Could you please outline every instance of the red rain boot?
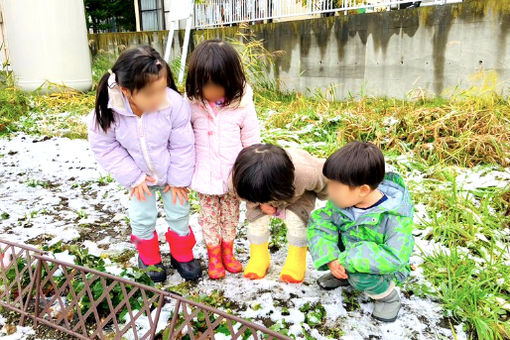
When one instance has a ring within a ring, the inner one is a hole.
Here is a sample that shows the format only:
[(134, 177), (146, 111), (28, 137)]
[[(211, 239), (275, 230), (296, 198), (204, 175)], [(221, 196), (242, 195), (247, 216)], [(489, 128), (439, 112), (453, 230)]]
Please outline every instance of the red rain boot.
[(180, 236), (169, 228), (166, 234), (166, 238), (170, 246), (171, 254), (171, 264), (185, 280), (197, 280), (201, 275), (201, 270), (200, 263), (194, 258), (192, 249), (196, 243), (196, 241), (193, 233), (190, 227), (190, 233), (185, 236)]
[(137, 249), (139, 254), (138, 260), (138, 264), (140, 269), (147, 269), (147, 267), (152, 266), (159, 268), (159, 271), (148, 271), (147, 273), (154, 282), (164, 282), (166, 279), (166, 272), (164, 267), (161, 262), (160, 252), (158, 238), (156, 231), (154, 231), (153, 238), (149, 240), (140, 239), (134, 235), (131, 235), (131, 241)]

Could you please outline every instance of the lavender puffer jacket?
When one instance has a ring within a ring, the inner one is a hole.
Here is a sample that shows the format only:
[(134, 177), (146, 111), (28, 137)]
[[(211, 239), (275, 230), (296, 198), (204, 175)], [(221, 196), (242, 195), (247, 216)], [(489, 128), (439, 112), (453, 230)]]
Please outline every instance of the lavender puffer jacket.
[(140, 118), (133, 113), (127, 100), (122, 93), (119, 87), (115, 85), (114, 80), (109, 79), (109, 101), (108, 106), (114, 113), (114, 121), (106, 133), (97, 125), (94, 110), (88, 117), (88, 138), (93, 152), (99, 164), (115, 178), (123, 186), (131, 188), (142, 183), (147, 175), (155, 178), (156, 182), (147, 184), (160, 186), (168, 184), (177, 187), (186, 187), (190, 185), (195, 163), (194, 136), (190, 121), (190, 110), (189, 103), (176, 92), (167, 87), (167, 99), (157, 111), (144, 113)]

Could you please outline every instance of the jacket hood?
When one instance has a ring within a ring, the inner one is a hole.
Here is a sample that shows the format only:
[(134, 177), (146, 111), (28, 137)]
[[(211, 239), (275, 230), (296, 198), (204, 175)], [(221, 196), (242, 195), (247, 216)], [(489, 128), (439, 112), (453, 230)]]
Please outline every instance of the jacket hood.
[(394, 214), (402, 216), (412, 216), (413, 212), (413, 206), (410, 194), (401, 176), (398, 173), (388, 172), (383, 181), (377, 188), (389, 198), (379, 206)]
[[(390, 172), (385, 175), (384, 181), (378, 186), (378, 189), (387, 196), (387, 200), (380, 204), (372, 208), (366, 210), (361, 216), (365, 216), (370, 214), (386, 212), (390, 214), (401, 216), (413, 216), (413, 204), (408, 190), (401, 176), (396, 173)], [(344, 214), (353, 218), (353, 208), (350, 207), (345, 209), (340, 209)]]

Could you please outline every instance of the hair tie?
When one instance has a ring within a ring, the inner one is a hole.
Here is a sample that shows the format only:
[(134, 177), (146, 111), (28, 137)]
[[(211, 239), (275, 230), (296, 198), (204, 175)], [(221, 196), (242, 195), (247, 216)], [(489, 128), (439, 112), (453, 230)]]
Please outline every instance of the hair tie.
[(110, 75), (108, 79), (108, 87), (110, 88), (114, 88), (116, 85), (117, 87), (116, 76), (111, 69), (109, 69), (108, 72)]

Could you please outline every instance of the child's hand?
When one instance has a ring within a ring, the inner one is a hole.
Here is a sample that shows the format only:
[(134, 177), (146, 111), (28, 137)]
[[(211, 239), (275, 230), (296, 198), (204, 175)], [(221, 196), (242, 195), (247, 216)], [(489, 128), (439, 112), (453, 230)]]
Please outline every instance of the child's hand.
[(271, 216), (275, 214), (277, 209), (273, 206), (265, 203), (261, 204), (260, 203), (260, 208), (264, 214), (269, 215)]
[(346, 279), (348, 278), (348, 274), (347, 276), (345, 269), (340, 263), (338, 260), (335, 260), (327, 264), (330, 270), (333, 275), (334, 276), (339, 279)]
[(135, 193), (138, 200), (139, 201), (144, 200), (142, 201), (146, 201), (146, 199), (144, 193), (147, 193), (147, 195), (152, 196), (152, 195), (148, 186), (146, 182), (149, 182), (154, 183), (155, 179), (149, 176), (145, 176), (145, 181), (140, 184), (131, 190), (130, 199)]
[(176, 204), (176, 199), (179, 198), (180, 205), (184, 205), (184, 201), (188, 201), (188, 196), (189, 192), (188, 188), (184, 187), (173, 187), (167, 184), (164, 190), (163, 190), (165, 193), (171, 190), (173, 199), (173, 204)]

